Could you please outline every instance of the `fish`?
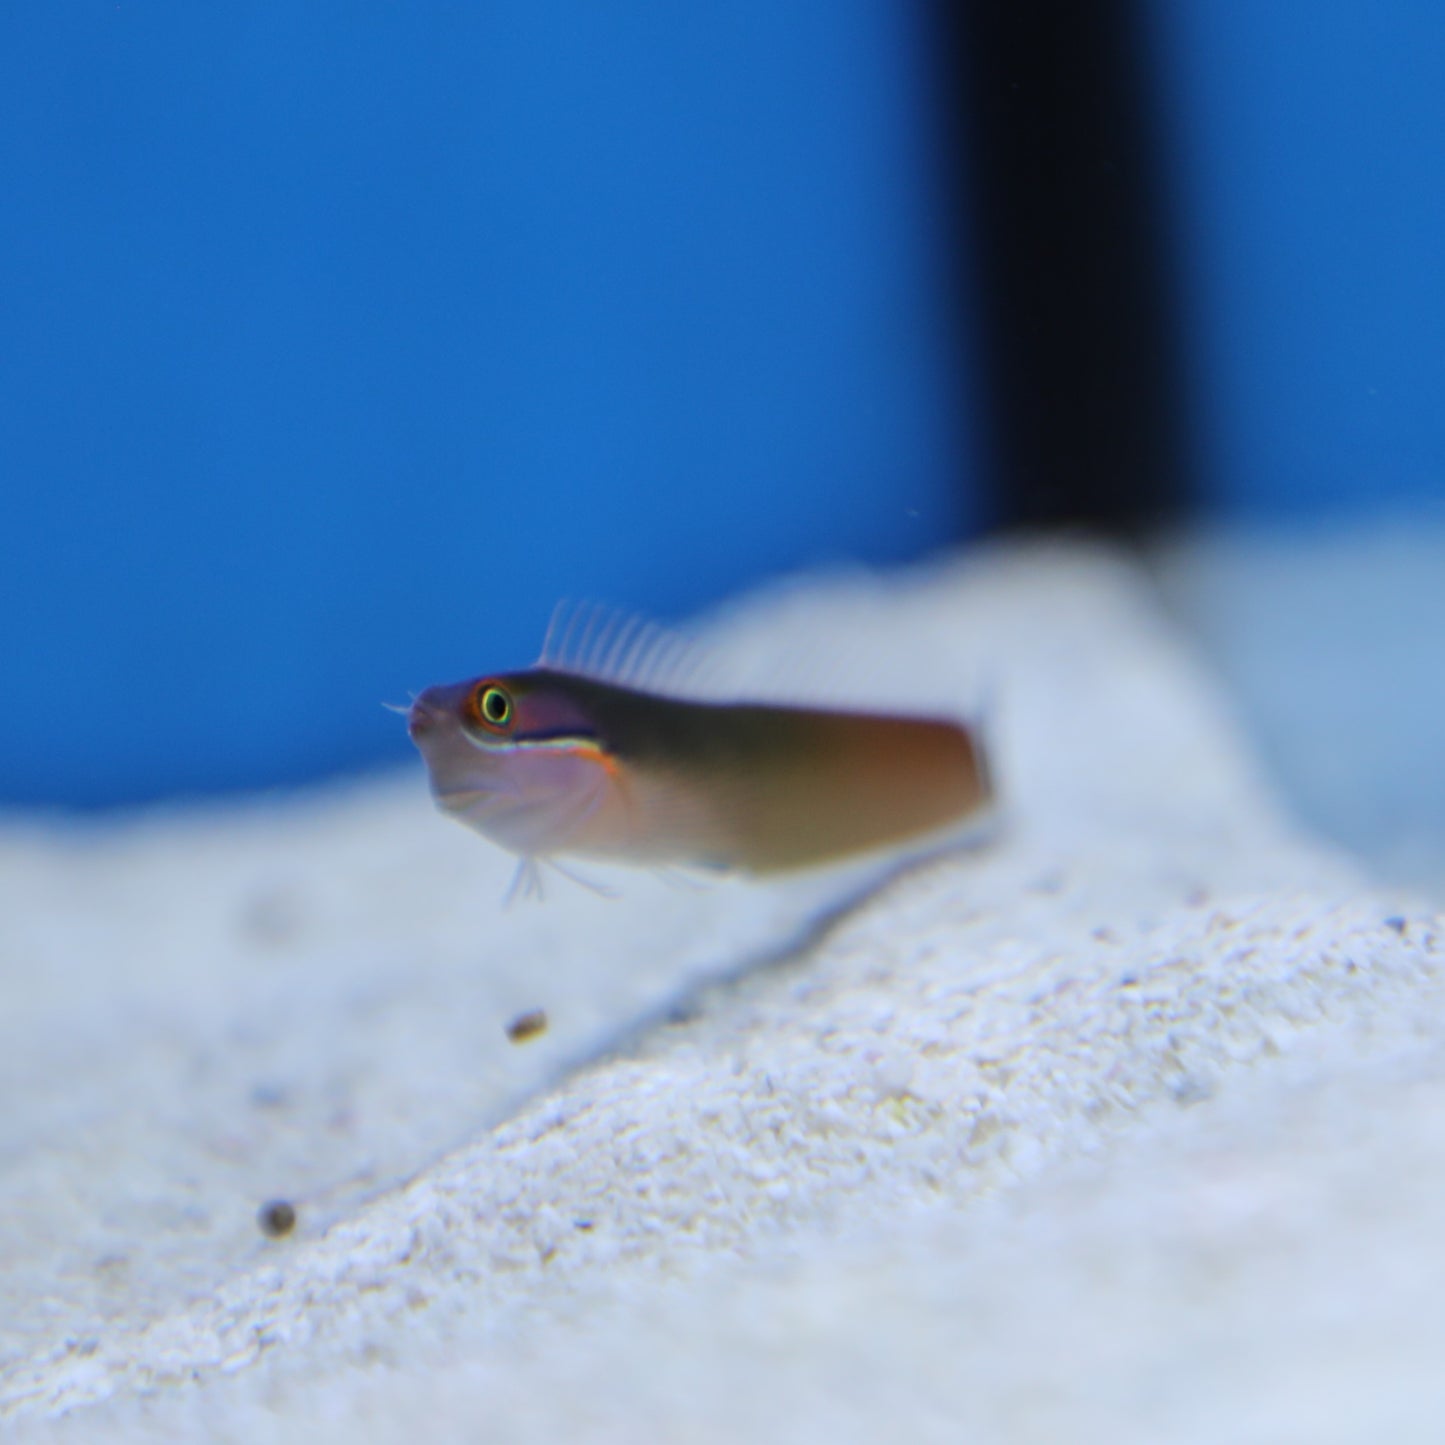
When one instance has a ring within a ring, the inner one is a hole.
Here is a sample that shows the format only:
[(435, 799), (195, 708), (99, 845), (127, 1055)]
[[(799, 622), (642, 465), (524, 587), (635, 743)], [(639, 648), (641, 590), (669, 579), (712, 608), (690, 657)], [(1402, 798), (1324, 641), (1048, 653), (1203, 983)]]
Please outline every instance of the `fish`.
[(519, 882), (542, 861), (563, 869), (562, 859), (764, 876), (816, 867), (946, 834), (986, 814), (995, 800), (990, 768), (979, 729), (960, 719), (763, 701), (694, 699), (657, 685), (633, 685), (635, 673), (615, 645), (603, 663), (564, 665), (546, 647), (534, 667), (428, 687), (414, 698), (406, 714), (409, 735), (425, 760), (433, 799), (442, 812), (520, 857)]

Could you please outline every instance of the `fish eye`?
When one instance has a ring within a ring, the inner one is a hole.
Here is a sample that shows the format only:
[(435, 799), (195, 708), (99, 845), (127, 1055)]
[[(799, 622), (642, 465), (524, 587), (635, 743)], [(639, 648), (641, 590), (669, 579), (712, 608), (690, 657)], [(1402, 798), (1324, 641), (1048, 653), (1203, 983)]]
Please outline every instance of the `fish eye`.
[(513, 701), (507, 691), (495, 684), (484, 684), (479, 686), (474, 696), (473, 707), (478, 718), (487, 726), (496, 729), (505, 729), (510, 725), (513, 717)]

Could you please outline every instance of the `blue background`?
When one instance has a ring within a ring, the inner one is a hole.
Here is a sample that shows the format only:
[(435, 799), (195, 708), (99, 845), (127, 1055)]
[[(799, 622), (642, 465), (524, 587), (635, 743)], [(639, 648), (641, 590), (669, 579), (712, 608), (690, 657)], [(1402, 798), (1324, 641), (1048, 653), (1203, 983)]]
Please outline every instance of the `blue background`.
[(767, 571), (838, 557), (907, 558), (967, 522), (958, 457), (968, 449), (936, 274), (943, 264), (918, 70), (920, 40), (906, 7), (863, 3), (701, 6), (286, 4), (7, 5), (0, 20), (4, 312), (0, 388), (7, 694), (25, 703), (0, 712), (0, 797), (107, 803), (179, 790), (284, 782), (410, 752), (400, 723), (377, 705), (431, 682), (532, 660), (559, 597), (595, 598), (668, 616), (694, 608)]
[(1225, 518), (1277, 520), (1413, 506), (1445, 497), (1445, 7), (1426, 0), (1191, 0), (1154, 6), (1159, 98), (1183, 282), (1181, 290), (1204, 454), (1199, 469), (1212, 510)]
[[(674, 617), (777, 569), (847, 557), (899, 561), (976, 531), (984, 515), (967, 337), (954, 334), (956, 295), (924, 8), (888, 0), (712, 6), (551, 4), (132, 4), (126, 2), (0, 9), (0, 677), (0, 800), (97, 804), (291, 781), (407, 755), (402, 728), (376, 705), (427, 683), (531, 660), (555, 599), (580, 595)], [(1222, 516), (1291, 516), (1434, 496), (1445, 462), (1445, 201), (1445, 8), (1399, 1), (1369, 6), (1201, 0), (1149, 10), (1207, 502)]]

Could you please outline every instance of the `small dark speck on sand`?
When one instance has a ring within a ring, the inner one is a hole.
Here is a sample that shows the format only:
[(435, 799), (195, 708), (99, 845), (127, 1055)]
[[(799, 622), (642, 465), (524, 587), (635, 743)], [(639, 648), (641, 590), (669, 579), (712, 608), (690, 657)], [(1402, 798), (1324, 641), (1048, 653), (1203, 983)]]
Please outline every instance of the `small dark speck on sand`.
[(507, 1038), (514, 1043), (524, 1043), (544, 1033), (548, 1026), (548, 1018), (546, 1012), (540, 1008), (519, 1014), (506, 1027)]
[(286, 886), (258, 890), (245, 903), (239, 917), (240, 930), (251, 942), (262, 947), (278, 947), (289, 943), (303, 930), (305, 912), (301, 897)]
[(1400, 916), (1393, 916), (1384, 920), (1384, 925), (1399, 934), (1403, 935), (1407, 926), (1406, 919)]
[(252, 1088), (250, 1095), (250, 1102), (253, 1107), (260, 1109), (277, 1109), (285, 1107), (289, 1101), (286, 1089), (281, 1085), (270, 1083), (259, 1083)]
[(289, 1200), (277, 1199), (264, 1203), (258, 1211), (257, 1220), (260, 1229), (267, 1237), (275, 1239), (282, 1238), (290, 1234), (295, 1228), (297, 1217), (295, 1206)]

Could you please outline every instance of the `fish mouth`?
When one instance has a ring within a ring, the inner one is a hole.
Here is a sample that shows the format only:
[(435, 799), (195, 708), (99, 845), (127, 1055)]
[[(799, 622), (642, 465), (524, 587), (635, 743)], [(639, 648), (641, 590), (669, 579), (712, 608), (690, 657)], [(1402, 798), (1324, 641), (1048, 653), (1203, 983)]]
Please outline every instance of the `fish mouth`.
[(427, 734), (435, 729), (441, 720), (441, 715), (428, 704), (423, 697), (419, 697), (412, 704), (407, 713), (407, 727), (408, 733), (413, 742), (417, 742)]

